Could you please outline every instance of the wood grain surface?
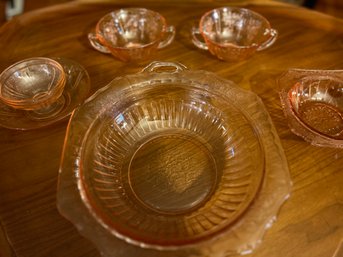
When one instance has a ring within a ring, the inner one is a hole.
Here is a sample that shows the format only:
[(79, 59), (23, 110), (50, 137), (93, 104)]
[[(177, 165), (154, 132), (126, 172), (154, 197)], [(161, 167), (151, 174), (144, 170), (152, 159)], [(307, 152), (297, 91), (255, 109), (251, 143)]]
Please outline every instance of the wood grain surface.
[[(275, 81), (282, 72), (289, 68), (328, 69), (343, 69), (343, 21), (320, 13), (289, 5), (264, 2), (258, 4), (254, 3), (244, 2), (244, 6), (260, 13), (270, 20), (272, 27), (279, 31), (279, 37), (275, 44), (267, 50), (257, 53), (250, 59), (237, 63), (229, 63), (220, 61), (207, 52), (196, 49), (192, 44), (190, 38), (190, 29), (199, 19), (203, 13), (215, 7), (231, 4), (224, 1), (199, 1), (195, 3), (179, 2), (171, 3), (149, 1), (145, 3), (124, 1), (103, 4), (72, 2), (27, 13), (12, 20), (0, 28), (0, 71), (15, 62), (25, 58), (37, 56), (70, 58), (82, 64), (90, 74), (91, 82), (91, 94), (105, 85), (117, 76), (138, 72), (144, 67), (120, 62), (108, 55), (101, 54), (92, 49), (87, 41), (87, 34), (94, 26), (100, 17), (112, 10), (123, 7), (140, 5), (160, 12), (177, 30), (175, 41), (168, 47), (159, 51), (154, 60), (181, 62), (192, 70), (208, 70), (233, 81), (243, 88), (249, 89), (261, 97), (272, 118), (281, 140), (289, 165), (293, 186), (291, 197), (281, 209), (277, 221), (266, 234), (261, 244), (251, 256), (256, 257), (332, 257), (343, 236), (343, 150), (338, 149), (315, 147), (292, 134), (283, 115), (278, 95), (278, 88)], [(0, 128), (0, 256), (37, 257), (88, 257), (101, 256), (91, 243), (80, 235), (74, 227), (58, 213), (56, 206), (56, 189), (59, 165), (67, 121), (63, 121), (48, 127), (29, 131), (18, 131)]]

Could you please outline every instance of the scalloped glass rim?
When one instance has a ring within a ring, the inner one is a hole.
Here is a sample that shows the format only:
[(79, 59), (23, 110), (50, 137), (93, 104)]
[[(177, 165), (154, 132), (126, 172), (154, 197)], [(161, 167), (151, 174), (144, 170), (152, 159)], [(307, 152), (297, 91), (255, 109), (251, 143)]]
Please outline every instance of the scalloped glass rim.
[(282, 107), (289, 126), (292, 132), (296, 135), (315, 146), (330, 147), (343, 148), (343, 140), (339, 139), (335, 139), (317, 131), (312, 128), (307, 124), (299, 117), (298, 117), (293, 109), (293, 105), (289, 99), (289, 92), (294, 86), (297, 81), (304, 79), (314, 77), (324, 77), (331, 78), (343, 81), (343, 70), (315, 70), (301, 69), (291, 68), (281, 74), (277, 81), (279, 88), (279, 94)]
[[(270, 118), (261, 100), (253, 93), (242, 89), (230, 81), (222, 79), (214, 74), (206, 71), (192, 71), (184, 70), (183, 66), (177, 65), (175, 72), (156, 72), (152, 69), (145, 69), (144, 72), (115, 79), (87, 100), (87, 102), (73, 113), (68, 126), (59, 174), (57, 201), (59, 211), (77, 227), (82, 235), (92, 240), (97, 246), (104, 256), (114, 256), (118, 257), (129, 256), (136, 254), (140, 256), (180, 256), (218, 256), (215, 254), (249, 253), (259, 244), (266, 230), (274, 221), (281, 206), (289, 196), (291, 185), (287, 162), (278, 136)], [(129, 88), (133, 90), (137, 86), (142, 86), (152, 80), (167, 81), (172, 78), (196, 81), (204, 86), (204, 94), (209, 91), (222, 95), (235, 106), (241, 110), (251, 121), (255, 131), (259, 134), (265, 155), (266, 166), (264, 180), (261, 188), (253, 203), (239, 220), (223, 233), (206, 241), (184, 247), (166, 247), (138, 244), (129, 238), (120, 239), (114, 236), (108, 228), (96, 220), (85, 204), (79, 191), (80, 161), (81, 143), (89, 127), (105, 109), (101, 102), (120, 98), (122, 88)], [(174, 66), (176, 64), (164, 63), (164, 66)]]

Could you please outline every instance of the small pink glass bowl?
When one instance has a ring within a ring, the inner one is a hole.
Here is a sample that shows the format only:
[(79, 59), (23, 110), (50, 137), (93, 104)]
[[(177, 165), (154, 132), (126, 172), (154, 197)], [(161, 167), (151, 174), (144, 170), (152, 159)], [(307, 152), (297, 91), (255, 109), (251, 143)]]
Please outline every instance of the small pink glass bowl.
[(139, 62), (148, 60), (155, 53), (157, 49), (163, 48), (167, 46), (173, 41), (175, 34), (175, 28), (172, 26), (168, 26), (164, 17), (158, 13), (144, 8), (128, 8), (114, 11), (102, 17), (97, 23), (95, 33), (89, 33), (88, 38), (92, 46), (97, 50), (104, 53), (110, 53), (115, 57), (126, 62)]
[(63, 67), (56, 61), (52, 59), (43, 57), (35, 57), (33, 58), (25, 59), (10, 66), (0, 74), (0, 100), (12, 108), (24, 110), (36, 110), (44, 108), (55, 102), (62, 94), (64, 89), (66, 79)]
[(314, 145), (332, 147), (343, 148), (343, 70), (310, 70), (290, 69), (279, 78), (280, 95), (282, 106), (292, 132)]
[[(223, 8), (214, 9), (204, 14), (201, 19), (198, 27), (193, 27), (192, 32), (193, 39), (192, 40), (193, 44), (197, 47), (204, 50), (209, 50), (211, 54), (222, 60), (229, 61), (240, 61), (248, 58), (253, 55), (256, 51), (260, 51), (269, 47), (276, 41), (278, 33), (275, 29), (271, 28), (270, 24), (266, 18), (257, 13), (247, 9), (235, 7), (221, 7)], [(199, 39), (200, 34), (203, 38), (203, 40)]]

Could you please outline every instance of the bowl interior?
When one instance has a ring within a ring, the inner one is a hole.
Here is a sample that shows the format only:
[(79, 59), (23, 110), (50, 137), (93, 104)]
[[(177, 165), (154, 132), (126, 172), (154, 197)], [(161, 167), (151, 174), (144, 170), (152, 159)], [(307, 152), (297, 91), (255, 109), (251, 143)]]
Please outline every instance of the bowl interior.
[(337, 139), (343, 139), (343, 81), (339, 79), (333, 78), (326, 76), (312, 76), (303, 78), (296, 83), (289, 91), (288, 95), (294, 114), (311, 129), (326, 136)]
[(64, 85), (65, 77), (63, 67), (57, 62), (53, 60), (45, 58), (37, 58), (35, 59), (30, 59), (22, 61), (13, 65), (4, 71), (0, 76), (0, 95), (2, 100), (13, 107), (28, 106), (38, 104), (47, 101), (52, 98), (57, 98), (61, 95)]
[(259, 45), (265, 41), (265, 31), (270, 28), (269, 22), (265, 18), (258, 14), (247, 9), (237, 8), (218, 8), (220, 9), (215, 9), (205, 14), (202, 18), (200, 24), (200, 28), (205, 38), (211, 41), (224, 46), (236, 45), (237, 46), (245, 46)]
[(258, 135), (246, 116), (225, 99), (215, 96), (216, 102), (212, 102), (210, 93), (204, 94), (202, 87), (176, 84), (160, 84), (149, 81), (150, 84), (134, 92), (124, 91), (120, 101), (106, 110), (91, 126), (83, 143), (80, 161), (83, 163), (80, 173), (80, 192), (86, 204), (96, 218), (115, 235), (143, 245), (179, 246), (198, 242), (219, 234), (230, 226), (240, 217), (253, 201), (260, 186), (264, 171), (264, 155)]
[(113, 47), (132, 48), (139, 47), (150, 44), (157, 41), (162, 37), (164, 28), (166, 26), (164, 18), (157, 13), (146, 9), (138, 8), (129, 8), (112, 12), (104, 16), (97, 24), (97, 32), (101, 39), (105, 44), (109, 44)]

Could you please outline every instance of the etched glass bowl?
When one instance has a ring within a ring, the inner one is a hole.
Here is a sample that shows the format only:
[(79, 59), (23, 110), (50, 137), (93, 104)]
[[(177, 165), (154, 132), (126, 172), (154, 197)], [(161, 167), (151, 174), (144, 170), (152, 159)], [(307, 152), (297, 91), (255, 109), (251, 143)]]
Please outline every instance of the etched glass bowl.
[(63, 67), (56, 61), (52, 59), (43, 57), (37, 57), (33, 58), (27, 59), (18, 62), (5, 69), (0, 75), (0, 100), (12, 108), (24, 110), (35, 110), (44, 108), (55, 102), (62, 94), (65, 84), (65, 75)]
[[(277, 38), (278, 33), (276, 29), (271, 28), (269, 21), (261, 15), (248, 9), (236, 7), (221, 7), (223, 8), (214, 9), (204, 14), (201, 18), (198, 27), (193, 27), (192, 32), (194, 45), (201, 49), (209, 50), (211, 54), (222, 60), (229, 61), (240, 61), (248, 58), (253, 55), (256, 51), (261, 51), (271, 46)], [(199, 35), (201, 35), (203, 39), (199, 39)]]
[(82, 106), (74, 112), (69, 124), (61, 163), (58, 192), (58, 206), (61, 213), (80, 227), (83, 234), (92, 239), (106, 256), (124, 256), (132, 253), (141, 256), (165, 256), (172, 253), (178, 256), (205, 256), (212, 252), (218, 254), (231, 252), (240, 253), (252, 250), (259, 242), (265, 230), (275, 218), (276, 213), (288, 195), (290, 186), (287, 164), (275, 131), (262, 103), (255, 94), (241, 89), (229, 81), (223, 80), (213, 74), (202, 71), (194, 72), (186, 70), (182, 64), (154, 62), (141, 73), (116, 79), (99, 91)]
[(164, 17), (160, 14), (151, 10), (143, 8), (127, 8), (114, 11), (102, 17), (98, 22), (96, 26), (95, 33), (89, 33), (88, 38), (93, 48), (103, 53), (110, 53), (115, 57), (126, 62), (142, 62), (150, 59), (158, 49), (166, 47), (173, 41), (175, 33), (175, 28), (172, 26), (168, 26)]
[(80, 172), (80, 192), (87, 205), (104, 224), (122, 237), (126, 237), (138, 244), (166, 246), (183, 245), (200, 241), (218, 234), (230, 226), (245, 210), (254, 198), (264, 175), (264, 158), (259, 139), (255, 134), (254, 129), (240, 111), (218, 98), (218, 104), (225, 105), (230, 109), (230, 113), (224, 113), (219, 109), (204, 102), (200, 87), (190, 85), (186, 82), (168, 85), (152, 83), (136, 91), (132, 97), (127, 90), (123, 95), (132, 104), (120, 106), (120, 103), (97, 119), (90, 130), (83, 149), (83, 168)]
[(281, 100), (285, 115), (288, 120), (291, 130), (296, 134), (302, 137), (307, 141), (315, 145), (337, 147), (343, 148), (343, 71), (315, 70), (309, 70), (291, 69), (286, 72), (279, 78), (280, 94)]

